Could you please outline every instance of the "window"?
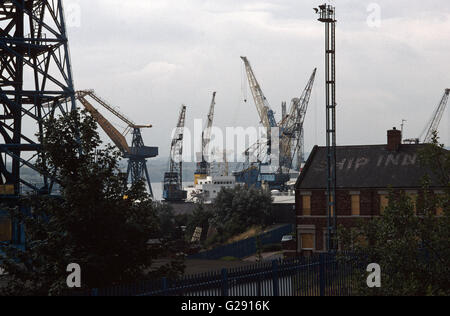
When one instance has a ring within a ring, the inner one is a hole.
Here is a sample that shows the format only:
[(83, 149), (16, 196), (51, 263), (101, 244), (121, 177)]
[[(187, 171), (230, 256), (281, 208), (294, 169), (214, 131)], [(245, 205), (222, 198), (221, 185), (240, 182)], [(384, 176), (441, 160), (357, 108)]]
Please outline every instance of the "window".
[(301, 237), (301, 249), (304, 250), (314, 250), (315, 248), (315, 241), (314, 234), (310, 233), (306, 234), (302, 234)]
[(303, 215), (306, 216), (311, 216), (311, 196), (303, 196), (302, 199)]
[(10, 241), (12, 238), (12, 233), (11, 222), (10, 218), (5, 216), (5, 217), (0, 216), (0, 242)]
[(381, 195), (380, 196), (380, 215), (383, 215), (386, 208), (388, 207), (389, 203), (389, 196), (387, 194), (383, 194)]
[(351, 195), (351, 204), (352, 216), (360, 216), (360, 195)]

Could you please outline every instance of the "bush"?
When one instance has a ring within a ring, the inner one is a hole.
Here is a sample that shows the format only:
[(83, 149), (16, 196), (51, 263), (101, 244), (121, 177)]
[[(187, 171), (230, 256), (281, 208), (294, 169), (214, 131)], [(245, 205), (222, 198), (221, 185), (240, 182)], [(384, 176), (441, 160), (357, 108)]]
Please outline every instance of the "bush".
[(219, 193), (213, 205), (214, 214), (212, 221), (216, 228), (222, 242), (235, 235), (243, 233), (252, 226), (259, 226), (266, 227), (273, 224), (272, 203), (272, 198), (270, 192), (252, 187), (248, 188), (242, 186), (238, 186), (234, 188), (224, 188)]

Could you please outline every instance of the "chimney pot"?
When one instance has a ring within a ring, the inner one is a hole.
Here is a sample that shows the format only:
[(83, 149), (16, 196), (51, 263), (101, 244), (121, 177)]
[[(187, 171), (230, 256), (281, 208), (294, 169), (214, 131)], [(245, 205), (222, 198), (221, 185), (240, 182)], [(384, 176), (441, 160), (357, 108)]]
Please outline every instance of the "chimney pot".
[(393, 129), (388, 131), (387, 134), (388, 138), (388, 142), (387, 149), (390, 151), (398, 151), (402, 142), (402, 135), (401, 131), (397, 130), (395, 126)]

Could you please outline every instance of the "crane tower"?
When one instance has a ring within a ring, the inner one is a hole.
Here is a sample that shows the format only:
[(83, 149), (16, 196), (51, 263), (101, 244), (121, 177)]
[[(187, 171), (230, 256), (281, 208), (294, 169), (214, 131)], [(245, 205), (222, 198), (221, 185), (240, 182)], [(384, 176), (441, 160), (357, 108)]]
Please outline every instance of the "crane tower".
[(213, 124), (214, 119), (216, 92), (213, 93), (213, 94), (209, 112), (207, 124), (205, 129), (202, 134), (202, 141), (201, 158), (197, 165), (197, 169), (194, 176), (195, 178), (195, 184), (197, 185), (201, 179), (205, 179), (210, 174), (209, 151), (210, 144)]
[[(77, 91), (77, 98), (89, 112), (122, 153), (124, 158), (128, 159), (127, 180), (130, 184), (135, 184), (141, 181), (145, 181), (147, 185), (149, 194), (153, 199), (153, 192), (150, 177), (147, 166), (147, 159), (157, 157), (158, 155), (158, 148), (145, 146), (140, 129), (147, 128), (151, 128), (153, 125), (138, 125), (133, 122), (115, 108), (97, 96), (93, 90)], [(128, 125), (124, 133), (120, 133), (89, 101), (87, 97), (91, 98), (122, 121)], [(131, 130), (132, 136), (131, 147), (125, 137)]]
[(182, 179), (183, 173), (183, 149), (184, 131), (186, 115), (186, 106), (182, 105), (175, 132), (171, 145), (169, 167), (169, 172), (165, 172), (164, 179), (163, 197), (166, 201), (173, 202), (178, 202), (186, 200), (187, 196), (187, 192), (183, 190), (183, 183)]

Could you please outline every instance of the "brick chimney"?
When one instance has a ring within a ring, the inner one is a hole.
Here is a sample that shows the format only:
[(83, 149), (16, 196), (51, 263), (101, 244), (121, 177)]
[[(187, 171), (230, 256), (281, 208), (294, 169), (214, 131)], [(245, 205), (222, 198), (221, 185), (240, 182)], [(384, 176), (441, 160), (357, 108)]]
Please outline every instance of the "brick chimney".
[(394, 127), (393, 129), (388, 131), (387, 136), (388, 134), (388, 142), (387, 149), (390, 151), (398, 151), (400, 146), (402, 142), (402, 133)]

